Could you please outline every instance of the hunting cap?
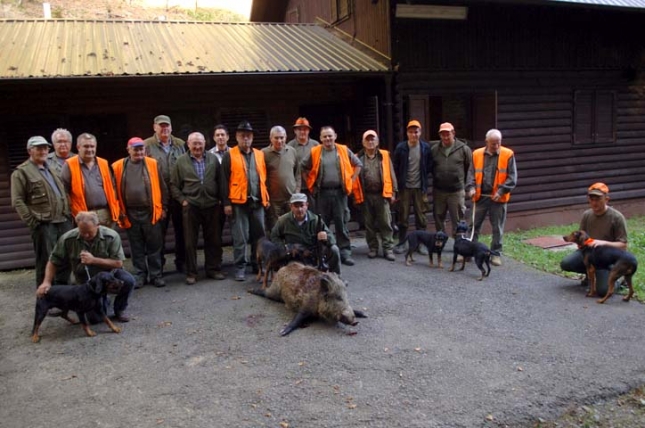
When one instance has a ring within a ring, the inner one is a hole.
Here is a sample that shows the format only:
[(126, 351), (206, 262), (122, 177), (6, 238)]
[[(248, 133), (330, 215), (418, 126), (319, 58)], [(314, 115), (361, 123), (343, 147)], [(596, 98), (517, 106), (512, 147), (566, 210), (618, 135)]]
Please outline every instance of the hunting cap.
[(169, 117), (165, 115), (159, 115), (154, 118), (154, 124), (160, 124), (164, 123), (170, 125), (171, 125), (171, 121)]
[(311, 130), (312, 128), (307, 118), (305, 117), (299, 117), (293, 126), (293, 128), (305, 127), (310, 129)]
[(607, 195), (609, 193), (609, 189), (607, 185), (603, 183), (599, 182), (591, 185), (588, 189), (588, 195), (603, 196)]
[(407, 125), (406, 129), (408, 129), (412, 127), (416, 127), (421, 128), (421, 125), (419, 121), (417, 120), (410, 120)]
[(144, 140), (139, 137), (134, 137), (130, 139), (129, 138), (127, 146), (130, 147), (138, 147), (145, 146)]
[(362, 138), (364, 140), (370, 135), (376, 138), (378, 138), (376, 131), (372, 130), (368, 130), (364, 132)]
[(299, 203), (303, 203), (307, 202), (307, 197), (305, 194), (301, 193), (293, 193), (290, 199), (290, 204)]
[(42, 146), (47, 145), (45, 146), (50, 146), (49, 142), (43, 137), (41, 136), (33, 136), (31, 137), (30, 137), (27, 143), (27, 149), (34, 148), (32, 147)]
[(452, 124), (448, 122), (445, 122), (441, 124), (439, 129), (439, 133), (444, 132), (442, 131), (454, 132), (454, 128)]

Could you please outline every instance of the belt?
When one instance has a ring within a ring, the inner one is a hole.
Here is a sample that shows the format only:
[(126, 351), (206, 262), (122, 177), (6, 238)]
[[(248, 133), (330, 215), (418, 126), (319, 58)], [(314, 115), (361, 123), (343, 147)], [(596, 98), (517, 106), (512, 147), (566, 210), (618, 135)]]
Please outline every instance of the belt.
[(340, 187), (321, 187), (321, 191), (333, 191), (342, 190), (342, 188)]

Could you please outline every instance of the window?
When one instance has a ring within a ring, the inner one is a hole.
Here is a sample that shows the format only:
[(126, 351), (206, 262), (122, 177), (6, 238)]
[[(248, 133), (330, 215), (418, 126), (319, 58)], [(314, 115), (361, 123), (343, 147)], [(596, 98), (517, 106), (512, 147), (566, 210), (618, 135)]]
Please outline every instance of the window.
[(616, 91), (586, 90), (577, 90), (574, 95), (574, 144), (603, 144), (614, 143), (616, 138), (615, 132), (616, 126)]
[(332, 12), (332, 16), (333, 22), (337, 22), (343, 20), (347, 18), (351, 15), (352, 10), (352, 0), (331, 0)]

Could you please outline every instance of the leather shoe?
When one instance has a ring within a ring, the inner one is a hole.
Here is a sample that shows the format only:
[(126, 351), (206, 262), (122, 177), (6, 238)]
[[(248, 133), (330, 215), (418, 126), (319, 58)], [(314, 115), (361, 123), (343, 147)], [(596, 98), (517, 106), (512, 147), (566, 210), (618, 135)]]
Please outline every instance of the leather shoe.
[(136, 283), (135, 281), (134, 289), (139, 289), (143, 287), (145, 283), (145, 282), (144, 278), (139, 277), (137, 278), (136, 279)]
[(422, 255), (428, 255), (428, 251), (424, 244), (420, 245), (419, 246), (417, 249), (417, 253), (421, 254)]
[(160, 277), (158, 277), (153, 280), (152, 285), (153, 285), (158, 288), (161, 288), (166, 286), (166, 284), (164, 280)]
[(490, 260), (491, 265), (496, 266), (501, 266), (502, 264), (501, 258), (502, 257), (493, 255)]
[(123, 313), (117, 313), (119, 314), (115, 314), (114, 319), (117, 321), (124, 323), (126, 323), (130, 321), (130, 317), (127, 315)]
[(385, 252), (385, 256), (383, 257), (389, 261), (395, 261), (396, 259), (394, 254), (392, 250), (386, 250)]
[(342, 264), (349, 266), (354, 266), (355, 264), (354, 260), (350, 257), (348, 257), (342, 260)]
[(407, 243), (403, 243), (405, 244), (399, 244), (395, 246), (393, 252), (396, 254), (402, 254), (407, 251)]
[(370, 249), (367, 255), (369, 259), (376, 258), (377, 256), (377, 250)]
[(236, 281), (245, 281), (245, 269), (243, 268), (241, 268), (236, 271), (235, 278)]
[(197, 281), (195, 277), (191, 276), (187, 276), (185, 281), (187, 285), (194, 285), (196, 282)]

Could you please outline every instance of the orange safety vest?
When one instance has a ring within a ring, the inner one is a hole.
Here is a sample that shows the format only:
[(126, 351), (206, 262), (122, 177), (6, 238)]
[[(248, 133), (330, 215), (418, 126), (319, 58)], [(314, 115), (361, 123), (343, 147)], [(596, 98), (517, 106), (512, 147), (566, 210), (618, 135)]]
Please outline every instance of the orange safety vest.
[[(351, 164), (347, 146), (336, 143), (334, 143), (339, 156), (340, 163), (341, 179), (346, 194), (350, 195), (353, 189), (352, 176), (354, 171), (354, 167)], [(314, 188), (320, 168), (322, 155), (323, 146), (322, 144), (312, 148), (311, 153), (312, 167), (307, 177), (306, 182), (307, 187), (312, 194), (314, 193)]]
[[(382, 170), (383, 190), (382, 194), (383, 198), (391, 199), (393, 195), (393, 186), (390, 167), (390, 155), (388, 151), (380, 149), (379, 150), (382, 157), (382, 162), (381, 166)], [(361, 180), (356, 180), (353, 189), (354, 202), (358, 204), (362, 203), (364, 200)]]
[[(163, 212), (161, 189), (156, 159), (148, 157), (144, 158), (146, 168), (150, 179), (150, 184), (152, 199), (152, 224), (156, 224), (161, 219)], [(119, 220), (119, 227), (127, 229), (132, 226), (128, 218), (125, 203), (125, 199), (122, 193), (122, 182), (125, 159), (120, 159), (113, 163), (112, 166), (114, 172), (121, 216)]]
[[(81, 161), (79, 156), (76, 155), (66, 160), (70, 170), (71, 176), (71, 187), (69, 196), (70, 200), (70, 209), (74, 217), (81, 211), (88, 211), (84, 194), (84, 190), (83, 175), (81, 171)], [(119, 215), (119, 206), (112, 183), (109, 164), (107, 160), (97, 157), (95, 160), (99, 168), (108, 205), (111, 215), (112, 221), (118, 221)]]
[[(512, 150), (502, 146), (500, 149), (496, 174), (493, 184), (493, 188), (491, 196), (496, 194), (498, 189), (506, 180), (508, 173), (507, 169), (509, 160), (514, 154)], [(481, 189), (483, 181), (484, 157), (486, 148), (484, 147), (473, 151), (473, 164), (475, 175), (476, 192), (473, 200), (476, 202), (481, 198)], [(510, 193), (506, 193), (496, 202), (501, 203), (507, 203), (510, 199)]]
[[(248, 185), (247, 166), (239, 147), (235, 146), (229, 150), (231, 163), (231, 168), (229, 182), (229, 200), (235, 204), (242, 204), (246, 203), (248, 194)], [(256, 170), (259, 177), (262, 205), (266, 208), (269, 204), (269, 195), (266, 186), (266, 166), (264, 160), (264, 154), (260, 150), (252, 149), (255, 157)]]

